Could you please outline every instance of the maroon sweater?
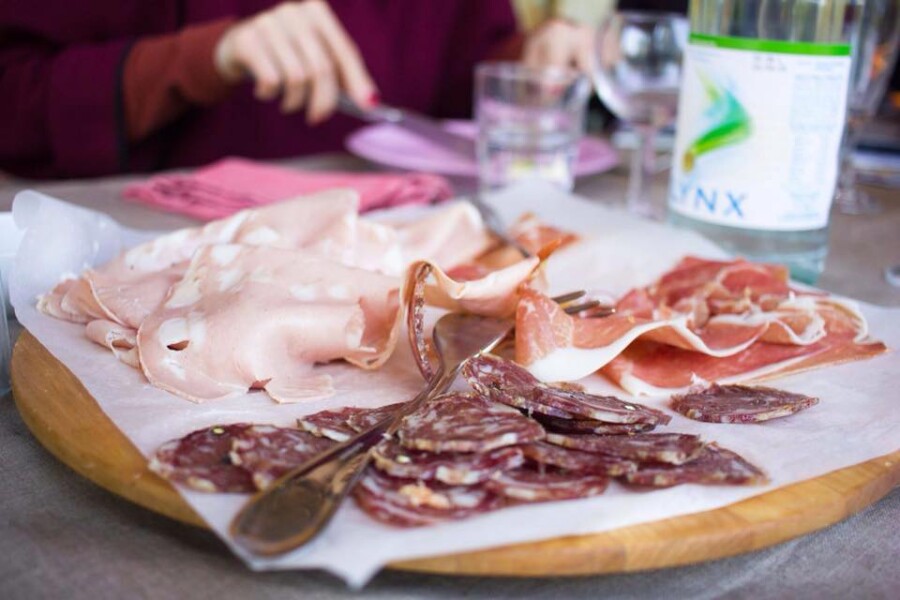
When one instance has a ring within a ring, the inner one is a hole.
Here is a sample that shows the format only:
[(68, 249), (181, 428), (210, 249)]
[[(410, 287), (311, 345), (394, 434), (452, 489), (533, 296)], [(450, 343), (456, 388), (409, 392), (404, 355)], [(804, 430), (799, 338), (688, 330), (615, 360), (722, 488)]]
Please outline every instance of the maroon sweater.
[[(30, 0), (3, 0), (0, 11), (0, 170), (36, 177), (74, 177), (199, 165), (230, 154), (265, 159), (340, 150), (346, 135), (361, 123), (339, 115), (316, 127), (308, 127), (302, 114), (283, 116), (276, 101), (262, 103), (254, 99), (249, 83), (229, 88), (219, 80), (212, 67), (212, 49), (229, 23), (277, 4), (274, 0), (103, 0), (43, 3)], [(331, 0), (332, 9), (358, 45), (384, 101), (444, 117), (466, 116), (471, 105), (473, 66), (515, 34), (515, 22), (508, 0)]]

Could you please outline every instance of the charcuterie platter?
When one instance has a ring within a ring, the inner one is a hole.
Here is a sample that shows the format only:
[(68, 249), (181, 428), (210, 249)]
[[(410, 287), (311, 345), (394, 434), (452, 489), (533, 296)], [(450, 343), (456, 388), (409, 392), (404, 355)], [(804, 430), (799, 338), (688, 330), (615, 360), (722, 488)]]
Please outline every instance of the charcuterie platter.
[[(720, 509), (600, 533), (394, 563), (390, 567), (405, 570), (466, 575), (542, 576), (599, 574), (660, 568), (716, 559), (759, 549), (829, 526), (879, 500), (900, 483), (900, 451), (810, 480), (781, 488)], [(12, 363), (13, 393), (18, 409), (31, 431), (51, 453), (82, 475), (114, 493), (151, 510), (195, 526), (206, 525), (169, 483), (147, 469), (147, 461), (109, 420), (75, 376), (26, 331), (15, 346)]]
[[(324, 567), (359, 585), (385, 566), (441, 572), (540, 575), (612, 572), (681, 564), (752, 550), (833, 523), (887, 493), (898, 481), (895, 406), (887, 391), (900, 329), (895, 313), (792, 284), (784, 268), (725, 257), (703, 239), (614, 213), (569, 196), (524, 188), (499, 207), (525, 254), (492, 240), (471, 205), (454, 203), (406, 220), (380, 221), (357, 217), (354, 197), (336, 191), (254, 211), (150, 240), (121, 235), (115, 243), (80, 243), (117, 227), (80, 215), (69, 253), (78, 263), (47, 269), (40, 256), (41, 226), (70, 227), (73, 209), (52, 199), (35, 198), (45, 212), (25, 237), (35, 239), (34, 268), (14, 287), (17, 315), (27, 330), (17, 345), (12, 368), (15, 396), (24, 419), (47, 447), (76, 470), (118, 494), (187, 523), (207, 525), (254, 569)], [(430, 343), (430, 325), (448, 311), (503, 321), (507, 338), (494, 352), (465, 360), (452, 390), (407, 413), (371, 453), (372, 461), (328, 528), (310, 545), (276, 558), (254, 555), (231, 537), (227, 526), (251, 493), (272, 486), (281, 474), (377, 424), (436, 375), (442, 344)], [(642, 248), (634, 240), (660, 239), (674, 248), (670, 256)], [(588, 288), (592, 309), (562, 299)], [(108, 246), (106, 257), (78, 255)]]

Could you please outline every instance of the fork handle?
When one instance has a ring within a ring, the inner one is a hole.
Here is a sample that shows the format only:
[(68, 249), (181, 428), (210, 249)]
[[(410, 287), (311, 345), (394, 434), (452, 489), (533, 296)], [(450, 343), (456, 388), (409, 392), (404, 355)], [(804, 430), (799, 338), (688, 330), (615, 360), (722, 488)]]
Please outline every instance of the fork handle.
[(420, 405), (446, 390), (455, 378), (459, 370), (458, 366), (449, 371), (442, 367), (414, 399), (369, 429), (311, 460), (279, 479), (267, 489), (258, 493), (248, 501), (231, 523), (230, 531), (235, 540), (244, 548), (256, 554), (267, 556), (278, 555), (306, 544), (314, 538), (325, 528), (345, 497), (359, 479), (370, 459), (369, 450), (386, 437), (396, 432), (403, 417), (417, 409)]

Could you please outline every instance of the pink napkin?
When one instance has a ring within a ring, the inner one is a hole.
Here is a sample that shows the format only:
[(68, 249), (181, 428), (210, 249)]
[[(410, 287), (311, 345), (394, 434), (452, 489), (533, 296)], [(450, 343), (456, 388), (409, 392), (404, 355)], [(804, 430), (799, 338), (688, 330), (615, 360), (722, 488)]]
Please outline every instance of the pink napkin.
[(123, 193), (126, 198), (205, 220), (220, 218), (246, 208), (255, 207), (330, 188), (342, 187), (355, 189), (360, 195), (360, 212), (405, 204), (424, 204), (442, 201), (452, 196), (452, 188), (446, 179), (437, 175), (422, 173), (360, 173), (300, 171), (258, 163), (246, 159), (226, 158), (188, 174), (164, 175), (156, 176), (144, 182), (127, 186)]

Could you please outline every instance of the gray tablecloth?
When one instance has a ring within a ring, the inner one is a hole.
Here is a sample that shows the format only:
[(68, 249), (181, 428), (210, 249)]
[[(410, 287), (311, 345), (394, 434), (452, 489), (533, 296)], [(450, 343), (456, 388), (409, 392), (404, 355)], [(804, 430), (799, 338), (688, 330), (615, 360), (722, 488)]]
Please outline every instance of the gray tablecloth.
[[(24, 426), (9, 395), (0, 399), (0, 598), (317, 598), (355, 597), (339, 580), (320, 572), (251, 573), (211, 534), (172, 521), (124, 501), (77, 475), (46, 452)], [(754, 553), (693, 566), (633, 574), (578, 578), (528, 579), (433, 576), (386, 571), (377, 576), (362, 592), (366, 596), (385, 598), (635, 598), (896, 598), (900, 583), (900, 489), (846, 521), (816, 533)], [(886, 285), (880, 275), (885, 266), (900, 262), (900, 200), (897, 193), (878, 192), (887, 207), (880, 217), (835, 217), (832, 233), (832, 253), (820, 286), (879, 304), (900, 306), (900, 291)], [(50, 194), (107, 212), (128, 225), (151, 229), (177, 227), (188, 223), (187, 219), (124, 203), (117, 197), (124, 179), (36, 186)], [(578, 192), (607, 203), (622, 196), (624, 180), (619, 174), (589, 179), (580, 184)], [(298, 163), (313, 168), (355, 168), (363, 165), (341, 156)], [(17, 187), (0, 188), (0, 210), (7, 210)]]

